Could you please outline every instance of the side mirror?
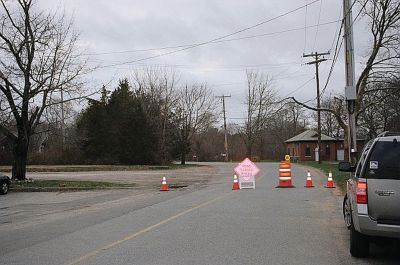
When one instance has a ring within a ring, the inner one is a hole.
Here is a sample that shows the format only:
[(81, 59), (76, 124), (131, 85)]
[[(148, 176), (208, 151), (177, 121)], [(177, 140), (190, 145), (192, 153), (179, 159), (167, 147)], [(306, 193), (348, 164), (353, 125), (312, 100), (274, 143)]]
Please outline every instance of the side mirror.
[(356, 167), (355, 169), (354, 165), (353, 167), (350, 162), (339, 162), (339, 163), (338, 167), (339, 171), (348, 172), (355, 172)]

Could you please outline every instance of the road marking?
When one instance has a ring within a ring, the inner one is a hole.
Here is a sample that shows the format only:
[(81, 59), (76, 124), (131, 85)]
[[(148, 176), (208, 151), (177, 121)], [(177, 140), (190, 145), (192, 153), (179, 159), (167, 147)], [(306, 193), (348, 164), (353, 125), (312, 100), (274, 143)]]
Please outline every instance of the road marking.
[(184, 211), (157, 223), (141, 230), (140, 231), (133, 234), (125, 237), (119, 240), (113, 242), (107, 245), (92, 251), (82, 256), (76, 258), (64, 264), (67, 265), (74, 265), (79, 263), (82, 261), (94, 256), (102, 251), (107, 250), (113, 247), (135, 238), (138, 236), (150, 231), (178, 218), (179, 217), (189, 213), (197, 209), (201, 208), (217, 201), (227, 196), (233, 192), (231, 190), (230, 192), (223, 195), (191, 208)]
[[(231, 190), (230, 192), (218, 197), (198, 205), (188, 209), (173, 216), (163, 220), (155, 224), (145, 228), (133, 234), (120, 239), (100, 248), (94, 250), (84, 255), (78, 257), (63, 264), (66, 265), (74, 265), (78, 264), (83, 261), (98, 254), (102, 251), (107, 250), (118, 245), (135, 238), (143, 234), (161, 226), (167, 223), (193, 211), (200, 208), (204, 207), (217, 201), (224, 198), (233, 193)], [(262, 179), (266, 175), (261, 175), (256, 178), (258, 180)]]

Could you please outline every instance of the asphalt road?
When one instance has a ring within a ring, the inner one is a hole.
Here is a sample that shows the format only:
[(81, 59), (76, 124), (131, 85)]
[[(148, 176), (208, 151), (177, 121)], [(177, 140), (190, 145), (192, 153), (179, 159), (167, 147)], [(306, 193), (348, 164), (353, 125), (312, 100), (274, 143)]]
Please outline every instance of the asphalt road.
[[(81, 207), (52, 214), (49, 220), (33, 219), (34, 223), (8, 222), (0, 223), (0, 264), (193, 264), (400, 264), (400, 256), (394, 246), (380, 247), (373, 245), (371, 259), (356, 259), (351, 257), (348, 251), (349, 243), (349, 235), (341, 216), (341, 197), (338, 189), (323, 189), (325, 177), (312, 170), (315, 188), (311, 189), (304, 188), (306, 172), (304, 168), (295, 166), (293, 172), (295, 189), (275, 189), (278, 182), (278, 165), (271, 163), (258, 164), (261, 170), (257, 179), (255, 190), (231, 190), (233, 164), (214, 164), (214, 176), (207, 185), (165, 192), (118, 191), (94, 194), (78, 194), (75, 204)], [(63, 207), (70, 204), (59, 200), (53, 207)], [(0, 202), (0, 207), (7, 196), (2, 196)], [(0, 221), (5, 220), (6, 216), (0, 216)], [(33, 215), (36, 209), (30, 209)]]

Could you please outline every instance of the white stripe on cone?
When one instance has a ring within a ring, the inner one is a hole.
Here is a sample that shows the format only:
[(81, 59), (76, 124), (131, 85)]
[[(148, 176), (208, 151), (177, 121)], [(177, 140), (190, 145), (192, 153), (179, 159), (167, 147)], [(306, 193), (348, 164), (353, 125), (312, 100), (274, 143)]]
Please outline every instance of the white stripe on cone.
[(238, 180), (237, 175), (234, 175), (234, 183), (238, 183)]

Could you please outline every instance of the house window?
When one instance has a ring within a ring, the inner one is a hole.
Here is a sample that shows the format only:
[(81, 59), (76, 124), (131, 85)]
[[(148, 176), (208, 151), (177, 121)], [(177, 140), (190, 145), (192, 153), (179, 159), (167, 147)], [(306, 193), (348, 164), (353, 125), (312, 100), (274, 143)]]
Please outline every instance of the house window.
[(309, 146), (307, 144), (305, 151), (305, 156), (307, 157), (311, 157), (311, 150)]

